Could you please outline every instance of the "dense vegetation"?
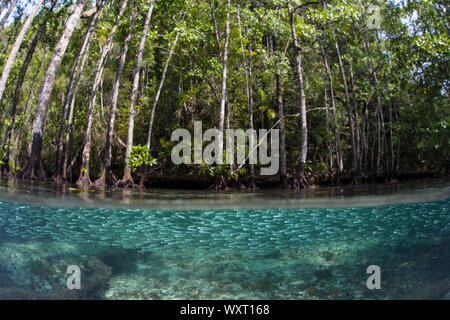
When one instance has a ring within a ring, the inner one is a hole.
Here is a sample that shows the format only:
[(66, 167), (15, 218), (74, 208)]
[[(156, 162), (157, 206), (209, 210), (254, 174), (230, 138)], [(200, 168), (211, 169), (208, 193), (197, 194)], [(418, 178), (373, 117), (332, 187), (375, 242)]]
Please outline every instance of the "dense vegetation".
[(156, 176), (209, 176), (217, 179), (216, 187), (224, 187), (231, 181), (241, 181), (254, 188), (255, 167), (248, 165), (237, 171), (232, 165), (212, 166), (207, 165), (175, 166), (171, 161), (171, 132), (179, 127), (193, 130), (194, 121), (202, 120), (204, 127), (217, 128), (222, 132), (228, 128), (280, 129), (280, 182), (282, 187), (307, 188), (319, 181), (360, 183), (380, 179), (393, 182), (399, 174), (427, 172), (448, 173), (450, 112), (449, 103), (449, 5), (445, 0), (366, 1), (348, 0), (307, 1), (291, 0), (73, 0), (2, 0), (0, 4), (0, 161), (2, 176), (39, 180), (53, 179), (59, 183), (74, 182), (81, 186), (133, 186), (140, 181), (142, 186)]

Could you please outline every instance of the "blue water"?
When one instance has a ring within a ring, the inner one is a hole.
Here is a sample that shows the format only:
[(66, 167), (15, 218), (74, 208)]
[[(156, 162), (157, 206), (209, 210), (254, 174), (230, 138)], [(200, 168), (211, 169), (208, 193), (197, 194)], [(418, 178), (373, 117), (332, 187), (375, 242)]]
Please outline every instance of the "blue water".
[(362, 208), (334, 209), (281, 209), (259, 210), (238, 209), (232, 210), (189, 210), (185, 211), (163, 210), (124, 210), (75, 208), (61, 209), (0, 202), (0, 229), (8, 234), (30, 240), (50, 240), (82, 245), (92, 243), (102, 246), (111, 246), (148, 252), (158, 251), (164, 254), (172, 254), (180, 250), (196, 250), (211, 254), (249, 251), (254, 254), (265, 254), (273, 250), (288, 250), (292, 248), (302, 249), (325, 245), (331, 242), (380, 242), (394, 244), (404, 241), (426, 240), (432, 237), (443, 237), (450, 232), (450, 218), (448, 210), (450, 198), (439, 202)]
[[(68, 265), (78, 265), (86, 275), (86, 290), (74, 297), (86, 299), (360, 299), (445, 298), (450, 287), (450, 196), (442, 199), (415, 203), (328, 208), (248, 209), (151, 209), (93, 208), (60, 205), (26, 204), (16, 198), (0, 201), (0, 298), (33, 296), (60, 298), (65, 289), (66, 269)], [(373, 291), (367, 288), (367, 266), (378, 265), (382, 271), (382, 289)], [(9, 288), (22, 288), (20, 293)]]

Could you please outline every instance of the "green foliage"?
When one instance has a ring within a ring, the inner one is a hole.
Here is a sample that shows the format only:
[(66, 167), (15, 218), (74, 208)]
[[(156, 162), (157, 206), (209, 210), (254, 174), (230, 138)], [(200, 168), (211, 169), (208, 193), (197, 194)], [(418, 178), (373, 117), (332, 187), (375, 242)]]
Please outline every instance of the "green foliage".
[(5, 146), (7, 147), (5, 148), (0, 148), (0, 166), (4, 165), (6, 164), (4, 158), (5, 160), (6, 154), (6, 149), (9, 146)]
[[(204, 162), (203, 161), (202, 165), (198, 165), (196, 168), (196, 173), (201, 176), (208, 176), (214, 178), (218, 178), (216, 177), (222, 176), (226, 179), (237, 179), (239, 175), (239, 173), (235, 171), (231, 170), (230, 165), (225, 164), (225, 163), (221, 165), (210, 165)], [(242, 174), (243, 170), (241, 170)]]
[[(352, 158), (350, 131), (345, 92), (335, 44), (340, 46), (350, 96), (353, 121), (359, 125), (361, 137), (363, 177), (368, 179), (372, 171), (370, 159), (380, 157), (380, 172), (390, 167), (390, 144), (393, 143), (395, 169), (401, 171), (445, 170), (449, 162), (449, 57), (448, 6), (441, 0), (376, 1), (334, 0), (322, 2), (291, 0), (301, 55), (308, 114), (308, 161), (305, 169), (307, 173), (326, 177), (330, 171), (330, 146), (335, 167), (336, 163), (336, 141), (335, 130), (339, 131), (346, 174), (350, 174)], [(289, 172), (295, 172), (300, 155), (301, 133), (299, 111), (300, 94), (288, 11), (285, 0), (249, 1), (232, 1), (230, 11), (226, 1), (193, 1), (183, 23), (181, 17), (188, 4), (188, 0), (156, 1), (145, 48), (140, 78), (134, 133), (135, 146), (129, 159), (124, 159), (124, 147), (115, 142), (113, 150), (114, 170), (120, 171), (126, 160), (135, 170), (160, 163), (164, 174), (179, 173), (188, 175), (194, 173), (214, 177), (221, 175), (231, 178), (249, 175), (249, 166), (244, 166), (237, 174), (227, 165), (173, 166), (170, 157), (173, 144), (169, 139), (174, 128), (192, 129), (193, 122), (202, 120), (204, 129), (218, 127), (227, 11), (231, 12), (227, 89), (229, 113), (225, 117), (231, 128), (250, 128), (250, 121), (248, 92), (252, 94), (253, 126), (258, 129), (270, 129), (278, 120), (277, 79), (281, 85)], [(41, 10), (33, 22), (14, 64), (0, 106), (0, 136), (3, 140), (6, 125), (13, 127), (11, 143), (0, 146), (0, 162), (5, 158), (5, 149), (10, 148), (10, 158), (23, 166), (27, 159), (35, 110), (48, 63), (64, 26), (72, 1), (58, 1), (54, 11)], [(123, 41), (130, 27), (131, 9), (141, 6), (121, 79), (114, 141), (127, 141), (130, 112), (130, 100), (139, 42), (149, 1), (138, 0), (127, 7), (105, 66), (102, 84), (97, 95), (92, 134), (91, 166), (98, 172), (102, 165), (110, 105)], [(100, 53), (105, 45), (118, 14), (121, 0), (107, 5), (95, 28), (85, 66), (74, 101), (74, 121), (70, 136), (71, 146), (70, 160), (74, 159), (73, 168), (81, 169), (80, 152), (85, 142), (86, 125), (94, 75)], [(90, 19), (81, 20), (71, 39), (57, 74), (47, 113), (42, 155), (44, 165), (49, 172), (53, 169), (60, 128), (67, 118), (62, 109), (74, 64)], [(14, 121), (9, 112), (19, 74), (34, 35), (44, 20), (46, 27), (25, 76)], [(0, 74), (3, 68), (28, 11), (24, 10), (0, 31)], [(152, 108), (168, 53), (178, 32), (179, 42), (168, 70), (155, 115), (152, 140), (157, 142), (150, 151), (145, 147)], [(329, 60), (336, 107), (336, 119), (331, 108), (330, 85), (325, 71), (321, 45)], [(375, 5), (381, 9), (376, 18), (382, 20), (379, 29), (368, 26), (374, 18), (369, 9)], [(378, 101), (380, 101), (384, 128), (378, 129)], [(381, 130), (382, 142), (378, 156), (377, 130)]]
[(157, 164), (158, 160), (151, 155), (151, 151), (149, 148), (148, 150), (146, 146), (139, 145), (137, 145), (132, 147), (131, 155), (128, 159), (128, 164), (129, 162), (130, 167), (134, 169), (142, 167), (143, 165), (151, 167)]

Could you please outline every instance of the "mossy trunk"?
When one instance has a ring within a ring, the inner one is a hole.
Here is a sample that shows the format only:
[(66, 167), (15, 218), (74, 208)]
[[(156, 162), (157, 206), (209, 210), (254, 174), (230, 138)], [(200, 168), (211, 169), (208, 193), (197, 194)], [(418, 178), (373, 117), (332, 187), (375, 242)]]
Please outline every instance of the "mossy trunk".
[[(68, 19), (62, 34), (54, 49), (53, 54), (48, 67), (42, 87), (36, 110), (32, 129), (31, 146), (31, 151), (24, 169), (20, 172), (19, 177), (25, 179), (35, 179), (42, 180), (47, 179), (41, 161), (42, 138), (45, 125), (45, 121), (52, 91), (55, 83), (57, 73), (73, 33), (80, 19), (86, 0), (79, 0), (76, 5), (72, 13)], [(43, 1), (39, 1), (35, 6), (36, 6)]]

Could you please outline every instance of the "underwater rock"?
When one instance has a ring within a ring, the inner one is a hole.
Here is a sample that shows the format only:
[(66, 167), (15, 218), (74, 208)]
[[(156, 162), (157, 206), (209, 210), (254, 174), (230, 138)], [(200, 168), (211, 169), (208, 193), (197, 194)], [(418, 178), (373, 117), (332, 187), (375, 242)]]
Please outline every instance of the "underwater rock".
[(274, 251), (273, 251), (265, 255), (264, 256), (265, 259), (279, 259), (282, 255), (280, 251), (281, 250), (276, 250)]
[(108, 282), (112, 275), (112, 269), (97, 258), (95, 257), (88, 257), (85, 261), (82, 266), (81, 290), (68, 290), (64, 285), (54, 287), (52, 291), (45, 299), (54, 300), (78, 300), (99, 299), (103, 299), (102, 292), (106, 287)]
[(319, 291), (315, 288), (310, 287), (310, 288), (307, 289), (307, 293), (310, 298), (317, 296), (318, 292)]
[(8, 277), (7, 272), (5, 269), (0, 266), (0, 288), (3, 288), (10, 287), (14, 286), (14, 282)]
[(443, 300), (450, 301), (450, 289), (444, 297)]
[(83, 298), (83, 292), (79, 290), (75, 290), (61, 289), (54, 292), (49, 293), (37, 292), (18, 287), (6, 287), (4, 288), (0, 288), (0, 300), (79, 300)]
[(330, 262), (335, 256), (335, 254), (329, 251), (324, 251), (326, 252), (322, 252), (321, 255), (327, 262)]
[(95, 295), (105, 287), (112, 275), (112, 268), (103, 263), (101, 260), (96, 257), (90, 257), (85, 261), (86, 266), (89, 270), (88, 271), (88, 276), (82, 280), (82, 290), (86, 292), (86, 295)]
[[(112, 274), (112, 269), (94, 256), (86, 255), (91, 249), (83, 248), (69, 244), (50, 242), (22, 242), (18, 243), (8, 242), (1, 245), (0, 250), (0, 288), (3, 288), (2, 297), (17, 297), (17, 299), (49, 299), (62, 300), (85, 299), (96, 297), (98, 292), (105, 287)], [(71, 265), (79, 265), (82, 270), (82, 290), (70, 290), (66, 289), (67, 269)], [(92, 254), (99, 254), (94, 250)]]
[(436, 282), (434, 282), (415, 291), (408, 294), (399, 300), (437, 300), (442, 299), (446, 296), (450, 289), (450, 277)]
[(48, 300), (49, 296), (44, 294), (40, 294), (20, 288), (16, 287), (10, 287), (8, 288), (0, 288), (0, 300)]
[(332, 272), (328, 269), (322, 269), (314, 271), (314, 275), (320, 280), (324, 280), (332, 278), (333, 276)]
[(258, 280), (254, 283), (251, 285), (251, 289), (256, 290), (263, 292), (268, 292), (273, 290), (274, 288), (275, 290), (275, 284), (273, 280), (269, 278), (266, 277)]
[(51, 267), (49, 263), (47, 261), (37, 260), (31, 260), (29, 264), (29, 269), (31, 273), (32, 274), (39, 277), (44, 278), (50, 277), (56, 273), (55, 269)]
[(439, 255), (438, 253), (439, 259), (439, 263), (440, 261), (443, 265), (448, 266), (450, 262), (450, 239), (449, 239), (445, 241), (439, 246)]
[(40, 250), (40, 246), (36, 243), (4, 243), (1, 248), (0, 253), (0, 268), (5, 276), (15, 284), (10, 287), (21, 287), (28, 288), (39, 291), (46, 291), (47, 286), (47, 280), (40, 277), (43, 269), (38, 261), (44, 260), (43, 255), (45, 255), (44, 251)]
[(100, 253), (97, 257), (105, 264), (111, 267), (114, 275), (118, 275), (124, 273), (131, 273), (137, 271), (137, 259), (139, 258), (139, 254), (137, 250), (116, 248), (112, 248)]

